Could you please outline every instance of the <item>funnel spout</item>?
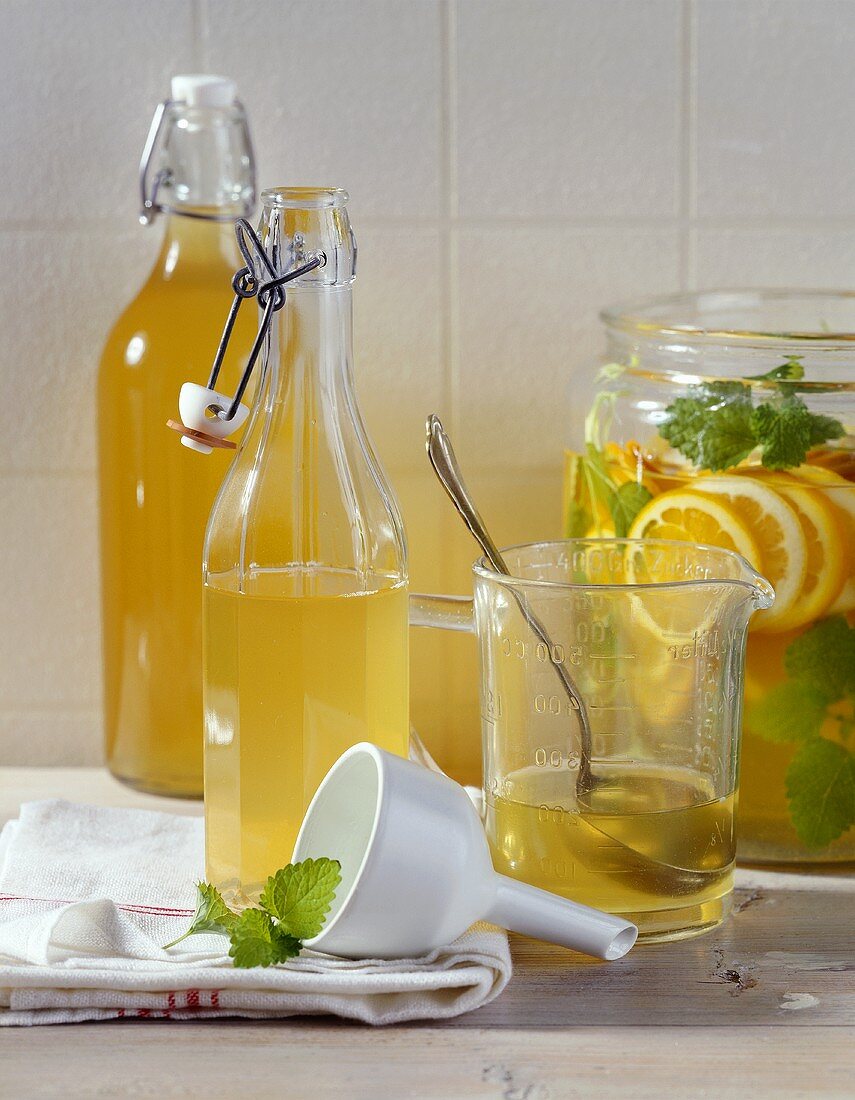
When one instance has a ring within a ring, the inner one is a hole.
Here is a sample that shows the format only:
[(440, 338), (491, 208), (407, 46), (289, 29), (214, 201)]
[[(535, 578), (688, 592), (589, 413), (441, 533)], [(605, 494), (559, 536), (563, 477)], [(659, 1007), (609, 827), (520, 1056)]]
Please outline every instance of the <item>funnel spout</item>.
[(568, 900), (496, 873), (496, 895), (492, 906), (484, 919), (515, 932), (562, 946), (611, 962), (622, 957), (634, 946), (638, 933), (636, 926), (626, 920)]

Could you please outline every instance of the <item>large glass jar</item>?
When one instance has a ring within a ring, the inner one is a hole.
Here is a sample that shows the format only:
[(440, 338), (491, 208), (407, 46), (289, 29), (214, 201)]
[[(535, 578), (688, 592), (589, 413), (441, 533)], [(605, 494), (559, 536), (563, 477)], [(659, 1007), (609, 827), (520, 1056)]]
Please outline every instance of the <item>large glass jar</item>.
[[(604, 311), (608, 352), (583, 429), (565, 456), (564, 523), (566, 536), (607, 535), (676, 539), (720, 545), (742, 553), (776, 587), (776, 605), (754, 618), (747, 648), (739, 804), (739, 857), (756, 862), (829, 862), (855, 859), (855, 352), (855, 293), (794, 290), (738, 290), (686, 294)], [(668, 638), (651, 636), (650, 645), (668, 644)], [(670, 705), (666, 687), (660, 706)]]

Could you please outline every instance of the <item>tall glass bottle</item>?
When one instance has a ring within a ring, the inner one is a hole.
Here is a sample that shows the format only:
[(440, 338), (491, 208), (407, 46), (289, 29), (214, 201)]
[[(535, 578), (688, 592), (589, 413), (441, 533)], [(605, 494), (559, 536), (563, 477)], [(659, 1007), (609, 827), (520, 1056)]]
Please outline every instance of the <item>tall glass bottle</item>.
[(207, 878), (238, 903), (257, 896), (267, 877), (289, 860), (303, 812), (326, 771), (346, 747), (365, 739), (405, 755), (408, 741), (408, 652), (406, 544), (398, 507), (367, 436), (353, 391), (351, 314), (356, 248), (345, 205), (348, 195), (340, 190), (285, 188), (266, 191), (259, 236), (280, 275), (322, 250), (327, 263), (287, 284), (287, 304), (273, 315), (253, 412), (240, 447), (214, 505), (207, 531), (204, 558), (204, 663)]
[[(159, 185), (152, 210), (163, 210), (167, 224), (159, 256), (145, 284), (115, 324), (102, 355), (98, 386), (98, 413), (106, 759), (113, 775), (138, 788), (164, 794), (200, 797), (202, 790), (201, 609), (198, 574), (207, 516), (228, 464), (227, 452), (217, 451), (203, 463), (193, 452), (175, 444), (165, 425), (176, 409), (176, 395), (182, 381), (206, 375), (222, 321), (232, 298), (231, 278), (240, 261), (232, 220), (247, 213), (254, 202), (254, 167), (244, 111), (236, 101), (234, 83), (221, 77), (176, 77), (162, 120), (159, 160), (152, 163)], [(246, 314), (238, 322), (232, 344), (232, 355), (246, 357), (254, 335), (253, 320)]]

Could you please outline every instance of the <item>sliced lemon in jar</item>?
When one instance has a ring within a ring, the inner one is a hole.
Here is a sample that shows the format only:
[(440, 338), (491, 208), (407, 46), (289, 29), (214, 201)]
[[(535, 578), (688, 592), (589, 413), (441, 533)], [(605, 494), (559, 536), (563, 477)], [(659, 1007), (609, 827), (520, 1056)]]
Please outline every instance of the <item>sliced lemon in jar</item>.
[(752, 630), (758, 632), (775, 630), (796, 603), (806, 575), (808, 556), (806, 539), (796, 511), (774, 488), (758, 479), (723, 475), (712, 475), (695, 481), (695, 488), (720, 497), (736, 512), (748, 527), (759, 545), (760, 558), (751, 562), (774, 586), (776, 597), (772, 607), (752, 619)]
[(761, 557), (759, 546), (747, 525), (733, 506), (712, 495), (697, 490), (680, 488), (668, 491), (655, 497), (644, 506), (634, 520), (629, 533), (629, 538), (653, 538), (691, 542), (717, 546), (737, 552), (756, 566)]
[[(661, 539), (718, 546), (738, 553), (753, 564), (761, 560), (759, 546), (748, 527), (735, 509), (720, 497), (694, 490), (680, 488), (663, 493), (647, 503), (637, 515), (629, 531), (629, 538)], [(692, 647), (702, 650), (710, 639), (704, 637), (714, 624), (716, 609), (706, 588), (674, 587), (662, 588), (641, 586), (632, 594), (632, 620), (641, 625), (665, 646)], [(642, 569), (631, 557), (626, 564), (629, 579), (659, 580), (646, 558)], [(687, 559), (687, 570), (682, 579), (690, 578), (691, 561)], [(660, 580), (681, 579), (677, 574), (671, 577), (663, 575)]]
[(834, 512), (838, 525), (846, 559), (844, 564), (845, 578), (840, 593), (828, 609), (828, 614), (848, 614), (855, 610), (855, 576), (853, 572), (853, 548), (855, 544), (855, 484), (830, 468), (811, 465), (803, 465), (793, 472), (799, 479), (820, 488), (823, 496)]
[(844, 585), (846, 569), (845, 546), (845, 534), (835, 513), (835, 509), (815, 487), (800, 480), (789, 471), (785, 473), (765, 470), (761, 466), (738, 471), (743, 476), (760, 479), (766, 484), (773, 487), (796, 511), (807, 546), (807, 563), (799, 594), (795, 604), (772, 626), (774, 631), (794, 630), (822, 617), (836, 602)]

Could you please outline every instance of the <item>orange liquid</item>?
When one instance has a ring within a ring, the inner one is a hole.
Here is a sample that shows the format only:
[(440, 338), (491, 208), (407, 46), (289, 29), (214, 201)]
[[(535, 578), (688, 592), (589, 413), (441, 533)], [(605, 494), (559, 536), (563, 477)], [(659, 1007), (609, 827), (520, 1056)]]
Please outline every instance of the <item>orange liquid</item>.
[[(105, 731), (108, 766), (115, 776), (142, 790), (171, 795), (198, 797), (202, 795), (201, 601), (201, 561), (205, 527), (212, 502), (230, 461), (231, 451), (217, 450), (205, 457), (186, 448), (166, 426), (167, 418), (177, 419), (177, 396), (183, 381), (205, 382), (232, 297), (230, 279), (240, 263), (231, 226), (173, 216), (157, 265), (137, 297), (120, 317), (110, 335), (101, 360), (98, 391)], [(227, 355), (230, 364), (217, 385), (226, 393), (242, 367), (256, 328), (255, 310), (250, 304), (242, 309)]]

